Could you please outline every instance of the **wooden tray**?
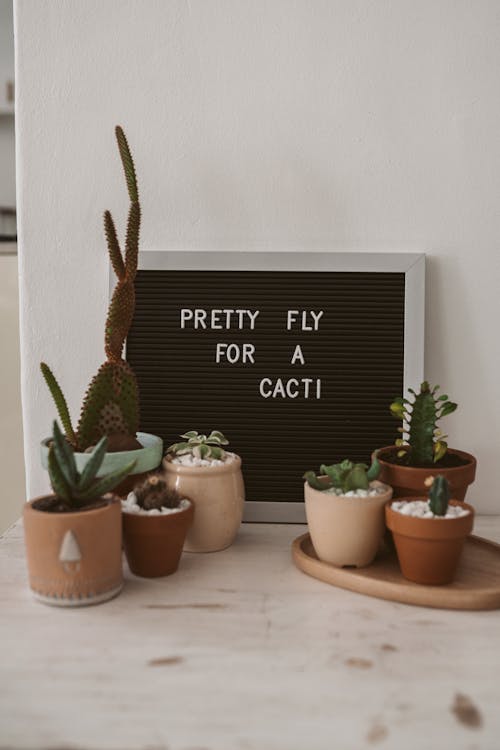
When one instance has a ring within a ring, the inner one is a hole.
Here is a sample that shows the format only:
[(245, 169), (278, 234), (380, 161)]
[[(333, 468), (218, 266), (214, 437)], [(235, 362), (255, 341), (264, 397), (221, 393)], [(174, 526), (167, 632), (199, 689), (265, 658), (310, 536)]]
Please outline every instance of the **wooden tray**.
[(456, 579), (452, 584), (441, 586), (430, 586), (415, 584), (405, 579), (400, 571), (395, 551), (387, 546), (383, 547), (372, 565), (366, 568), (339, 568), (318, 560), (308, 533), (297, 537), (292, 544), (292, 555), (295, 565), (306, 574), (332, 585), (374, 597), (415, 605), (446, 609), (471, 610), (491, 610), (500, 608), (500, 545), (475, 536), (470, 536), (466, 541)]

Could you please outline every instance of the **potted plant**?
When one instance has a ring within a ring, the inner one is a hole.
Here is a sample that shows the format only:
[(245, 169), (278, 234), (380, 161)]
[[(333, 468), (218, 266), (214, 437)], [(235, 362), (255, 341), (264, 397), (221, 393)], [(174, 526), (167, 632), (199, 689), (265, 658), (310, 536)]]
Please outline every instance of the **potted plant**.
[(106, 601), (119, 593), (123, 584), (121, 553), (122, 532), (120, 502), (116, 496), (107, 494), (133, 469), (132, 463), (124, 464), (110, 474), (97, 478), (107, 447), (107, 438), (103, 437), (89, 455), (89, 459), (83, 471), (79, 472), (72, 447), (64, 437), (58, 425), (54, 421), (53, 436), (48, 456), (48, 471), (54, 494), (37, 498), (26, 504), (23, 513), (24, 530), (30, 586), (36, 598), (47, 604), (74, 607)]
[(399, 501), (395, 500), (386, 506), (386, 518), (387, 526), (392, 532), (402, 574), (406, 578), (419, 584), (440, 585), (450, 583), (454, 578), (465, 539), (473, 531), (474, 509), (468, 504), (450, 499), (450, 484), (444, 476), (439, 475), (434, 478), (429, 476), (427, 483), (430, 488), (428, 499), (420, 497), (408, 498)]
[(190, 500), (184, 498), (175, 490), (169, 487), (163, 478), (157, 474), (149, 477), (122, 501), (124, 547), (130, 570), (136, 575), (144, 577), (156, 577), (170, 575), (177, 570), (187, 532), (193, 520), (194, 507)]
[[(459, 501), (463, 501), (469, 485), (474, 481), (476, 469), (476, 460), (473, 455), (456, 449), (448, 448), (447, 442), (438, 425), (440, 419), (456, 410), (457, 404), (450, 401), (447, 395), (438, 395), (439, 386), (432, 387), (425, 381), (421, 384), (419, 394), (409, 388), (412, 399), (397, 397), (390, 407), (392, 415), (403, 423), (398, 429), (402, 436), (393, 446), (384, 447), (377, 452), (381, 467), (380, 479), (393, 487), (395, 498), (418, 495), (426, 492), (425, 481), (431, 471), (446, 477), (451, 487), (452, 496)], [(407, 434), (407, 440), (402, 437)]]
[[(125, 175), (130, 201), (125, 248), (125, 254), (121, 251), (112, 217), (108, 210), (103, 216), (110, 260), (118, 280), (109, 306), (105, 330), (105, 351), (107, 359), (92, 380), (85, 395), (77, 428), (73, 428), (66, 400), (53, 373), (45, 363), (41, 363), (41, 370), (51, 393), (64, 428), (67, 439), (75, 451), (75, 459), (78, 470), (82, 471), (89, 460), (89, 452), (104, 434), (108, 437), (107, 451), (100, 469), (102, 475), (127, 462), (134, 461), (133, 476), (127, 478), (115, 491), (124, 497), (148, 472), (160, 466), (163, 450), (163, 442), (159, 437), (138, 431), (139, 427), (139, 393), (135, 375), (126, 360), (122, 358), (124, 344), (133, 318), (135, 299), (134, 283), (138, 261), (138, 245), (141, 213), (134, 164), (123, 129), (117, 126), (116, 137)], [(42, 465), (47, 469), (50, 444), (50, 438), (41, 442)]]
[(168, 485), (184, 497), (188, 497), (194, 503), (195, 509), (194, 521), (187, 535), (185, 549), (192, 552), (209, 552), (221, 550), (231, 545), (235, 538), (241, 523), (245, 497), (245, 493), (241, 467), (241, 458), (234, 453), (223, 450), (229, 442), (220, 431), (214, 430), (207, 436), (191, 430), (181, 435), (183, 441), (170, 446), (164, 459), (165, 479)]
[(392, 496), (392, 488), (376, 480), (381, 469), (375, 456), (369, 469), (365, 464), (352, 462), (347, 459), (338, 464), (330, 465), (321, 465), (319, 477), (311, 470), (304, 474), (305, 483), (304, 487), (306, 516), (312, 543), (319, 559), (339, 567), (347, 566), (362, 567), (369, 565), (373, 560), (378, 550), (385, 530), (384, 517), (384, 506)]

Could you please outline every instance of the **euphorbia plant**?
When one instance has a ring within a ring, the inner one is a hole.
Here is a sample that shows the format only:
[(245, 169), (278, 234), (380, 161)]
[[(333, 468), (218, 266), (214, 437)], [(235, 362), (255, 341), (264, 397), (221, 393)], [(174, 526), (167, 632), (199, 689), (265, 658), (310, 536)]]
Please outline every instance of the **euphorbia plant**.
[(418, 394), (410, 387), (409, 392), (413, 396), (412, 400), (401, 397), (396, 398), (390, 407), (391, 413), (396, 418), (404, 423), (397, 429), (402, 434), (408, 435), (408, 439), (400, 438), (395, 442), (400, 449), (397, 454), (399, 458), (405, 458), (409, 466), (430, 465), (437, 462), (445, 456), (448, 446), (446, 442), (446, 437), (437, 426), (440, 419), (456, 410), (457, 404), (449, 400), (447, 394), (437, 395), (440, 386), (431, 387), (425, 380), (421, 385)]

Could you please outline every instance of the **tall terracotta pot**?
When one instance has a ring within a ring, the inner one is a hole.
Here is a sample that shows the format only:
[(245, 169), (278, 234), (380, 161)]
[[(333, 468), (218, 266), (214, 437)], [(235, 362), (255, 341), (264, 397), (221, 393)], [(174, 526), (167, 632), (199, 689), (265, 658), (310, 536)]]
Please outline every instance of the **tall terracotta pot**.
[(468, 486), (474, 482), (476, 470), (476, 460), (474, 456), (468, 453), (454, 449), (448, 449), (448, 453), (458, 457), (464, 461), (463, 465), (450, 468), (442, 467), (438, 465), (427, 467), (421, 467), (401, 466), (385, 459), (383, 454), (389, 451), (398, 450), (396, 446), (388, 446), (377, 451), (377, 456), (381, 466), (381, 471), (379, 477), (380, 481), (391, 485), (394, 491), (393, 495), (394, 499), (420, 495), (426, 496), (428, 491), (424, 481), (430, 476), (441, 475), (449, 481), (452, 497), (460, 502), (464, 501)]
[(24, 506), (23, 517), (29, 582), (35, 598), (47, 604), (70, 607), (94, 604), (105, 601), (117, 595), (123, 586), (122, 562), (121, 550), (122, 542), (121, 507), (119, 500), (114, 498), (101, 507), (76, 512), (56, 513), (39, 510), (34, 506), (46, 498), (37, 498)]
[(231, 545), (236, 537), (242, 519), (245, 496), (244, 484), (241, 469), (241, 458), (235, 455), (235, 459), (220, 466), (186, 466), (172, 463), (168, 458), (164, 459), (165, 479), (168, 485), (177, 491), (181, 496), (189, 499), (194, 503), (195, 509), (194, 521), (187, 534), (184, 550), (192, 552), (212, 552), (221, 550)]
[(379, 494), (365, 497), (346, 497), (314, 489), (306, 482), (304, 486), (306, 516), (312, 543), (319, 559), (339, 567), (349, 566), (362, 567), (369, 565), (375, 557), (380, 545), (385, 530), (384, 507), (392, 495), (392, 488), (377, 481), (372, 481), (371, 486), (385, 490)]
[[(450, 583), (454, 579), (465, 540), (472, 530), (474, 518), (474, 509), (468, 504), (452, 500), (449, 505), (458, 505), (470, 511), (467, 515), (451, 518), (424, 518), (408, 516), (394, 510), (389, 502), (386, 507), (386, 522), (393, 535), (395, 545), (402, 574), (405, 578), (416, 583), (430, 585), (442, 585)], [(426, 499), (421, 497), (410, 497), (408, 501)]]
[(148, 578), (166, 576), (175, 572), (178, 567), (188, 529), (192, 525), (194, 514), (194, 506), (190, 502), (189, 507), (174, 513), (159, 515), (142, 515), (123, 512), (123, 535), (125, 552), (130, 569), (135, 575)]

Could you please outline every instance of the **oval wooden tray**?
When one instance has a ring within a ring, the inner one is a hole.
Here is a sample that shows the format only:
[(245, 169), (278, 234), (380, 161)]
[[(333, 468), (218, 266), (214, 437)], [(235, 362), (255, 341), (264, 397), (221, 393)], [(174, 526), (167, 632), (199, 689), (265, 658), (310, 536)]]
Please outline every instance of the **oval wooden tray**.
[(364, 568), (339, 568), (319, 560), (316, 555), (308, 533), (297, 537), (292, 544), (292, 555), (295, 565), (306, 574), (332, 585), (374, 597), (415, 605), (445, 609), (472, 610), (490, 610), (500, 608), (500, 545), (475, 536), (470, 536), (466, 541), (456, 579), (452, 584), (443, 586), (430, 586), (415, 584), (405, 579), (400, 572), (395, 550), (384, 546), (371, 566)]

